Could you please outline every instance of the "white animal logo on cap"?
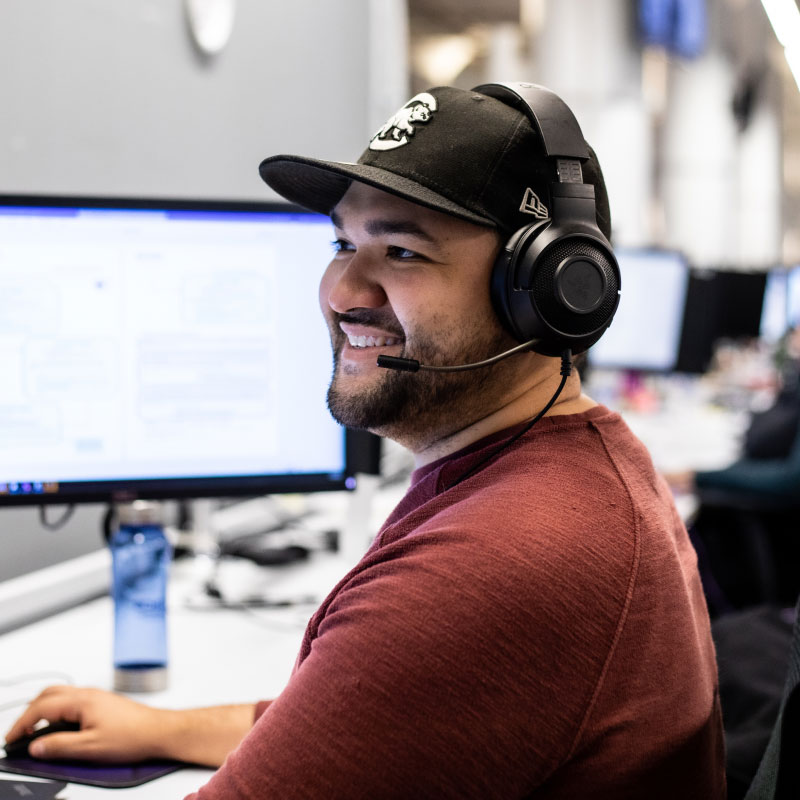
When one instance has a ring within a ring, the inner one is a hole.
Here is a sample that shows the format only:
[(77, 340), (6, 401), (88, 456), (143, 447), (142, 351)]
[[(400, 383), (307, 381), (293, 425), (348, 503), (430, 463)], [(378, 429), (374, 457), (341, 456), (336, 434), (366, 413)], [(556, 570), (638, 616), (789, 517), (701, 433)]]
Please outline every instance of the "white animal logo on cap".
[(383, 127), (374, 135), (369, 144), (369, 150), (390, 150), (407, 144), (410, 136), (414, 135), (415, 130), (414, 124), (427, 123), (437, 109), (437, 100), (431, 94), (424, 92), (415, 96), (387, 121)]

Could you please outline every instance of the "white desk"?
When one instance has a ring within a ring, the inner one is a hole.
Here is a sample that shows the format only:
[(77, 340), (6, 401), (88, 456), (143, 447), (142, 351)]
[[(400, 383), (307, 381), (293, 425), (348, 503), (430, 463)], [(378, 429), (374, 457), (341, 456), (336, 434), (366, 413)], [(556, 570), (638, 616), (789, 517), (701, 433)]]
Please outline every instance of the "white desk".
[[(249, 702), (272, 697), (280, 693), (290, 674), (312, 606), (269, 609), (234, 610), (214, 608), (197, 610), (199, 589), (205, 576), (199, 566), (180, 562), (174, 567), (169, 606), (170, 688), (165, 692), (130, 696), (159, 707), (182, 707)], [(34, 697), (44, 686), (69, 680), (77, 685), (111, 688), (112, 607), (109, 597), (104, 597), (0, 636), (0, 736), (23, 710), (25, 700)], [(279, 570), (260, 570), (248, 564), (237, 565), (226, 575), (224, 569), (219, 579), (240, 584), (261, 580), (271, 596), (279, 597), (289, 593), (313, 593), (322, 598), (349, 566), (337, 557), (323, 555), (309, 563)], [(211, 769), (185, 769), (138, 787), (113, 790), (115, 796), (139, 799), (180, 798), (207, 782)], [(69, 800), (109, 797), (109, 790), (71, 783), (62, 795)], [(23, 777), (0, 772), (0, 780)], [(9, 683), (28, 674), (29, 681)], [(5, 708), (18, 699), (20, 704)]]

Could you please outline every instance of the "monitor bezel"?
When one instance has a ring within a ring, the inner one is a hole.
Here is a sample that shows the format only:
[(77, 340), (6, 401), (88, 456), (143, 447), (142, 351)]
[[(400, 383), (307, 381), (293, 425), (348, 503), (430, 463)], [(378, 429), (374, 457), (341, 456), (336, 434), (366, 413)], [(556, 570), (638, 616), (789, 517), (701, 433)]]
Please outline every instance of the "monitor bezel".
[[(364, 445), (363, 432), (344, 429), (341, 443), (345, 467), (343, 472), (291, 473), (260, 475), (215, 476), (145, 479), (136, 478), (89, 481), (66, 481), (58, 484), (58, 491), (33, 491), (22, 493), (0, 493), (0, 508), (27, 505), (127, 502), (139, 499), (174, 500), (213, 497), (236, 497), (283, 493), (303, 493), (355, 489), (355, 465), (365, 458), (358, 452)], [(0, 193), (0, 207), (57, 208), (171, 211), (209, 211), (255, 213), (274, 213), (318, 217), (324, 216), (290, 203), (271, 201), (202, 198), (101, 196), (96, 195)]]

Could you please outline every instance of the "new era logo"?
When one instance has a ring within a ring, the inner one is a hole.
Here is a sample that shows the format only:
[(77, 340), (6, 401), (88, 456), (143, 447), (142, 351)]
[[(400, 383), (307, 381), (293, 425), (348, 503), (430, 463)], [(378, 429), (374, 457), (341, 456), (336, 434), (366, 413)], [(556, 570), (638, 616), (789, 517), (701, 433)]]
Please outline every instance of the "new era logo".
[(527, 188), (520, 207), (520, 212), (532, 215), (540, 219), (549, 219), (549, 214), (548, 209), (532, 189)]

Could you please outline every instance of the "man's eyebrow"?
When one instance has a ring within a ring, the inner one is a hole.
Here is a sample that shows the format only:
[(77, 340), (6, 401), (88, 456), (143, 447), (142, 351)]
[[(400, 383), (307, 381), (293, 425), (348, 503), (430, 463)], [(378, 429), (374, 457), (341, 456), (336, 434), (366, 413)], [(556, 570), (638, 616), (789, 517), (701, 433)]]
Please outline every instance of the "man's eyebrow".
[(419, 224), (412, 220), (373, 219), (367, 222), (365, 226), (366, 231), (371, 235), (396, 234), (401, 234), (410, 235), (423, 240), (430, 244), (434, 245), (438, 244), (434, 237), (422, 228)]
[[(415, 221), (400, 219), (386, 219), (378, 218), (367, 221), (365, 228), (368, 234), (375, 236), (386, 234), (402, 234), (411, 235), (423, 240), (432, 245), (438, 246), (438, 241)], [(344, 229), (344, 224), (340, 215), (334, 209), (329, 216), (335, 228)]]
[(341, 229), (343, 228), (343, 222), (340, 215), (334, 210), (332, 210), (329, 215), (332, 223), (334, 227)]

